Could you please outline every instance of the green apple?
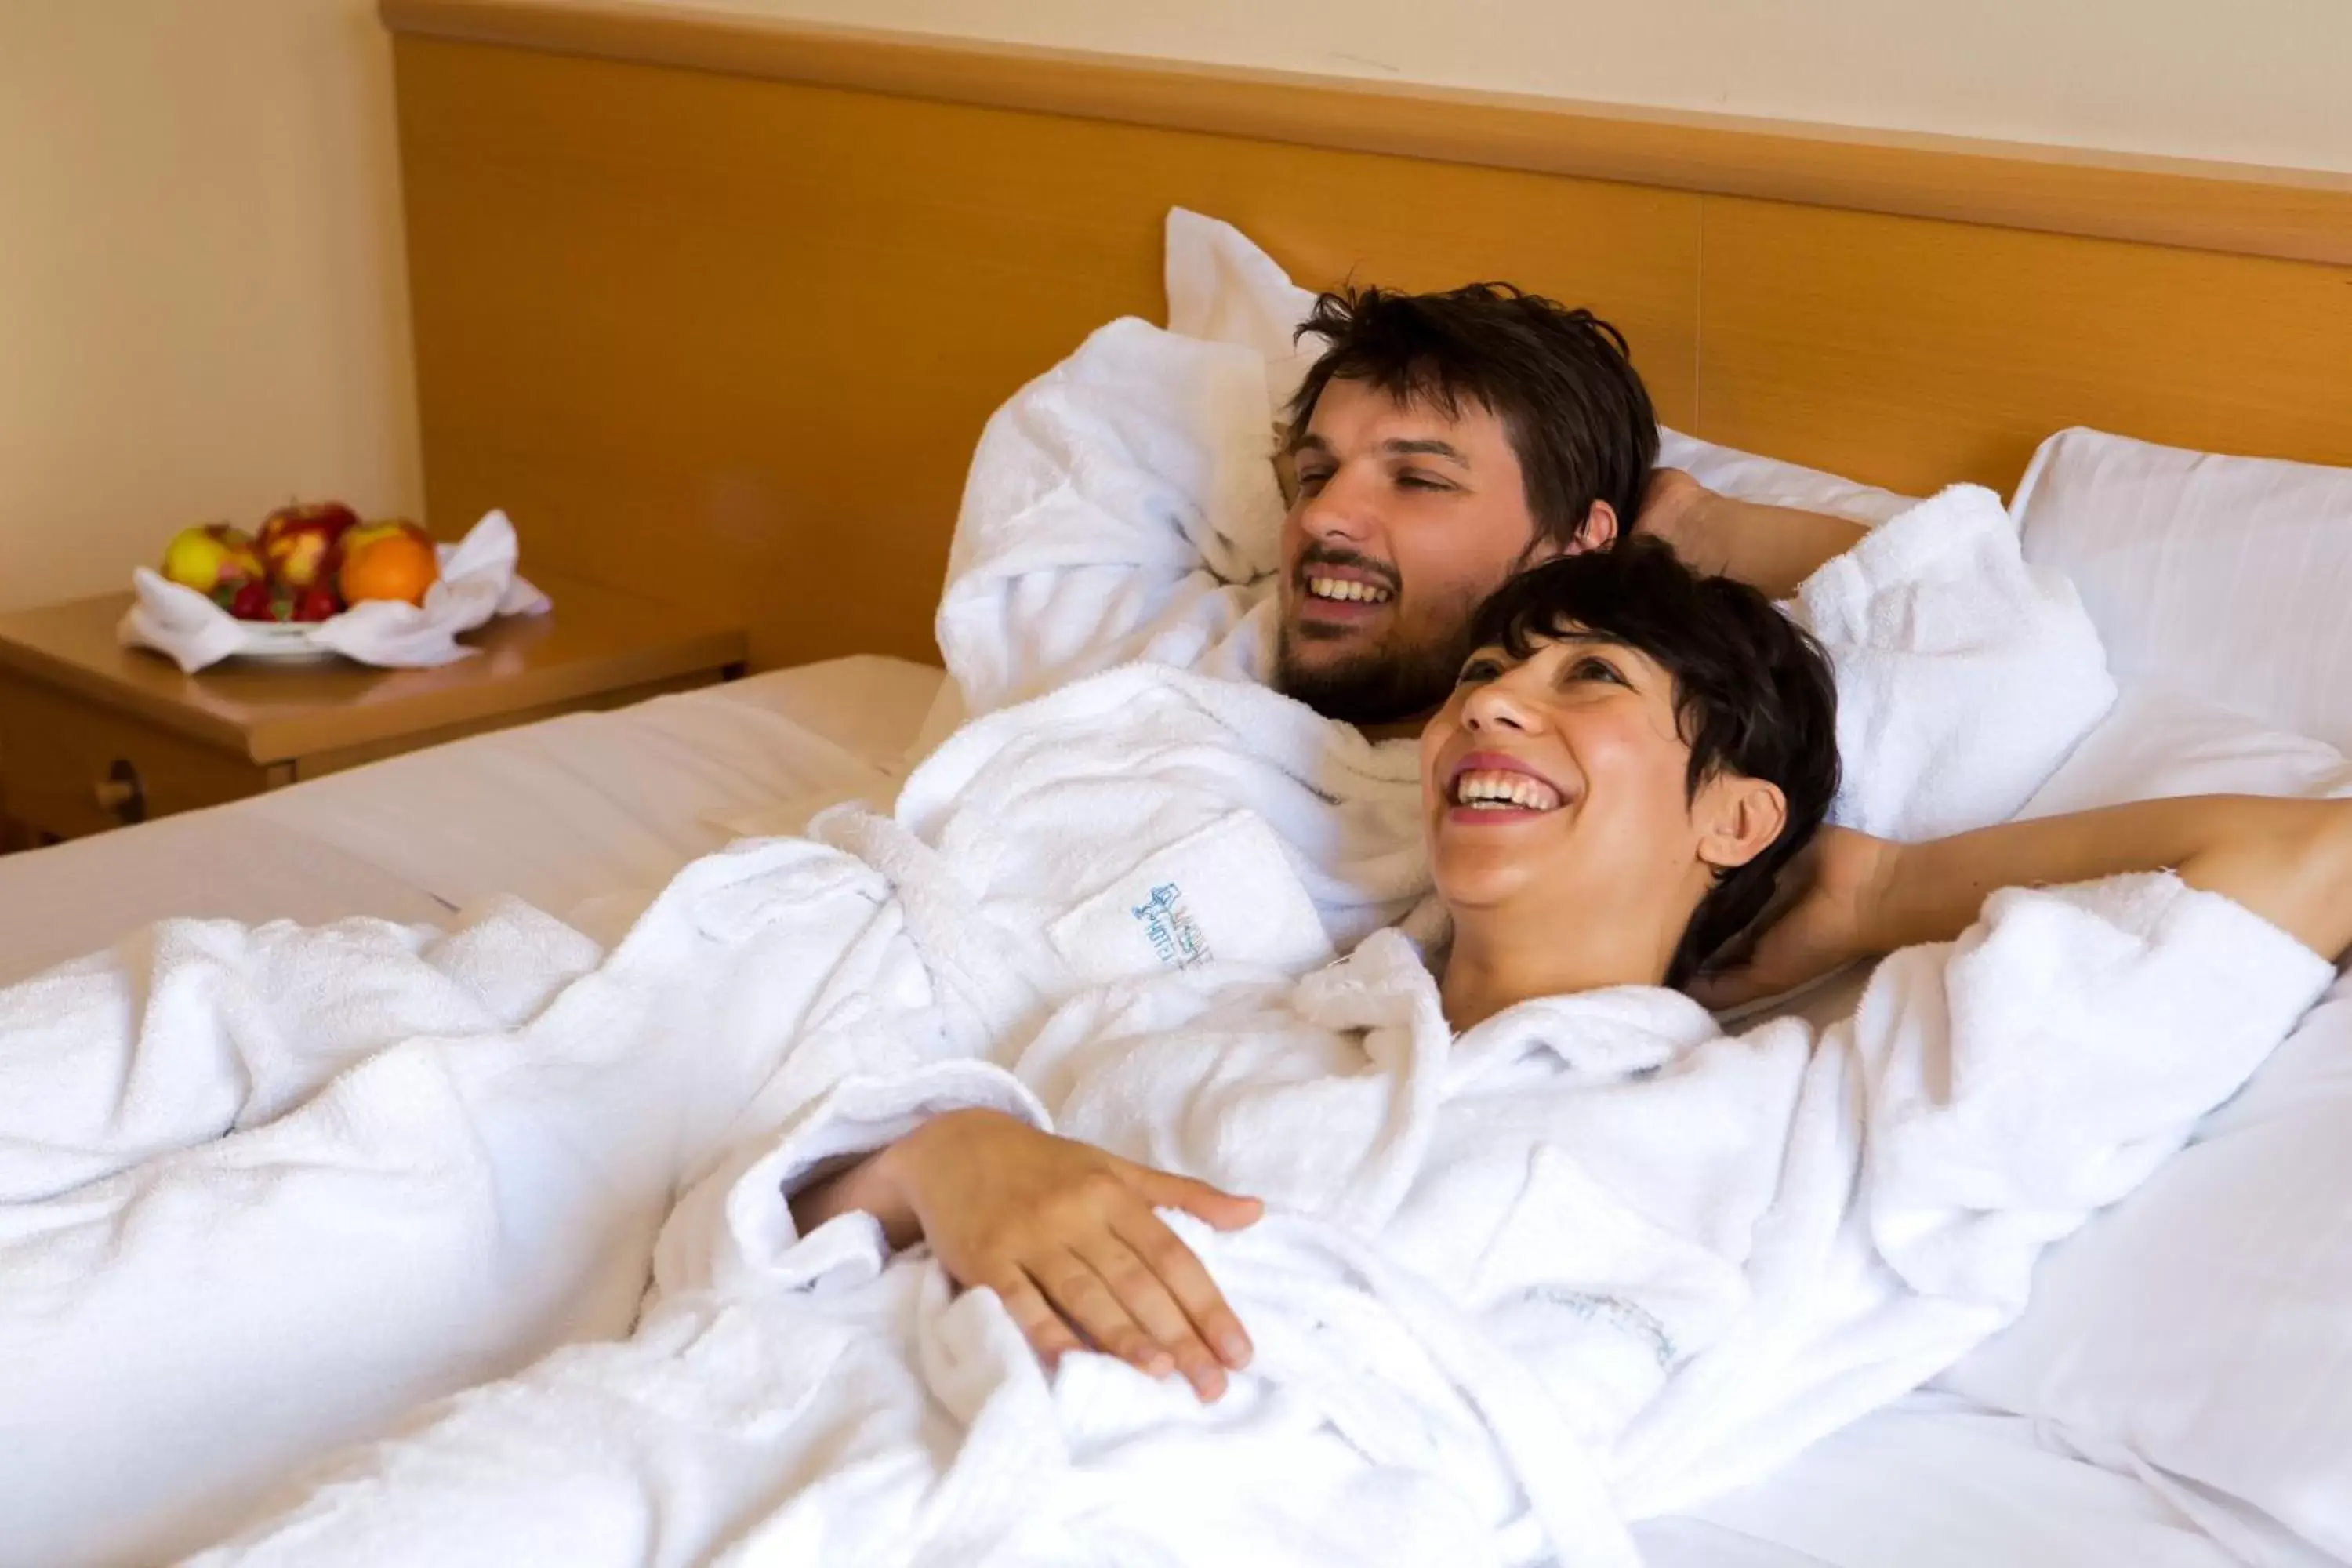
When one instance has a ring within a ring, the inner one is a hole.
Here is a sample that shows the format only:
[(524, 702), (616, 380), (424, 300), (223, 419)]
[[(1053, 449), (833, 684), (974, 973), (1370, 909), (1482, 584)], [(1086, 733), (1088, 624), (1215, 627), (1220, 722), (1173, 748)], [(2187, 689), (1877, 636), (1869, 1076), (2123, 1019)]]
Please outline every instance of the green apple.
[(162, 564), (162, 574), (168, 580), (212, 596), (234, 595), (240, 587), (265, 577), (264, 565), (250, 535), (224, 522), (184, 529), (169, 542)]

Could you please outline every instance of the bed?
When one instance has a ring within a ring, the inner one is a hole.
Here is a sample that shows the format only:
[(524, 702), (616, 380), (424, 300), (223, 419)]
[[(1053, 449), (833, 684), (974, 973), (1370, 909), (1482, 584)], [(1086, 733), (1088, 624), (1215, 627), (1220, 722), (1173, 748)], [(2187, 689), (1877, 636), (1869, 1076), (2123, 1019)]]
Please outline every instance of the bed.
[[(215, 810), (0, 861), (0, 980), (16, 978), (165, 914), (438, 921), (475, 899), (509, 892), (593, 928), (613, 896), (652, 884), (747, 827), (774, 828), (829, 800), (887, 795), (907, 766), (942, 682), (928, 628), (966, 456), (989, 408), (1106, 318), (1157, 314), (1160, 220), (1180, 202), (1239, 222), (1308, 282), (1357, 275), (1419, 286), (1496, 275), (1594, 304), (1626, 328), (1666, 421), (1703, 437), (1913, 493), (1958, 478), (2010, 488), (2051, 430), (2088, 423), (2190, 447), (2352, 464), (2352, 181), (1618, 111), (814, 29), (666, 6), (534, 0), (383, 0), (395, 44), (429, 516), (459, 520), (499, 505), (519, 520), (530, 558), (589, 580), (643, 583), (646, 555), (752, 626), (755, 675), (729, 686), (473, 739)], [(2199, 1563), (2328, 1561), (2249, 1507), (2169, 1477), (2065, 1426), (1928, 1391), (1822, 1445), (1765, 1488), (1642, 1532), (1657, 1564)]]
[(486, 895), (509, 892), (549, 910), (593, 921), (598, 899), (660, 884), (681, 864), (728, 841), (730, 819), (804, 799), (805, 808), (888, 790), (944, 676), (938, 668), (885, 657), (854, 656), (767, 674), (616, 711), (577, 715), (467, 740), (233, 804), (0, 861), (0, 983), (16, 980), (167, 915), (320, 922), (352, 916), (436, 923)]

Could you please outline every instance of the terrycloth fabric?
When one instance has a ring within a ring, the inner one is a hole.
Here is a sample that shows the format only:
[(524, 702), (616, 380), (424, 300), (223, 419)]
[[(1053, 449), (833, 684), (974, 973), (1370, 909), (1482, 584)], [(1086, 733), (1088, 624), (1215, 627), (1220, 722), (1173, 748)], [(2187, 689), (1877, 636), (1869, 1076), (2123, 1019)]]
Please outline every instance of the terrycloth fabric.
[[(1075, 354), (1020, 391), (990, 419), (970, 472), (935, 633), (970, 712), (983, 715), (1127, 661), (1150, 660), (1233, 681), (1263, 682), (1273, 674), (1282, 501), (1274, 474), (1264, 332), (1235, 342), (1200, 341), (1129, 319), (1100, 328)], [(1917, 839), (2005, 819), (2028, 799), (2115, 699), (2100, 643), (2069, 582), (2022, 562), (2015, 525), (1990, 490), (1963, 485), (1909, 509), (1803, 584), (1791, 612), (1823, 641), (1841, 692), (1840, 742), (1846, 780), (1836, 819), (1882, 836)]]
[[(2018, 1312), (2036, 1252), (2130, 1189), (2254, 1068), (2331, 977), (2330, 966), (2234, 904), (2151, 877), (1999, 897), (1960, 942), (1905, 952), (1882, 969), (1856, 1017), (1821, 1036), (1791, 1019), (1733, 1039), (1681, 995), (1640, 987), (1522, 1004), (1453, 1039), (1417, 953), (1393, 932), (1299, 983), (1268, 972), (1211, 967), (1106, 988), (1072, 1003), (1021, 1049), (845, 1079), (808, 1107), (718, 1205), (682, 1209), (664, 1244), (677, 1269), (632, 1342), (568, 1351), (511, 1383), (465, 1396), (413, 1436), (356, 1457), (305, 1503), (206, 1563), (1633, 1563), (1627, 1523), (1748, 1482), (1809, 1441), (1906, 1390)], [(991, 1292), (952, 1293), (927, 1248), (887, 1258), (873, 1221), (852, 1214), (796, 1237), (783, 1194), (824, 1160), (892, 1136), (911, 1115), (960, 1103), (1003, 1108), (1120, 1152), (1271, 1199), (1269, 1217), (1231, 1236), (1175, 1220), (1244, 1315), (1259, 1353), (1218, 1405), (1086, 1353), (1043, 1375)]]
[(1900, 514), (1825, 564), (1801, 585), (1791, 613), (1832, 652), (1838, 681), (1838, 742), (1845, 774), (1832, 820), (1883, 837), (1928, 839), (2004, 820), (2019, 811), (2113, 705), (2116, 692), (2099, 638), (2070, 579), (2024, 563), (2016, 529), (1993, 491), (1957, 485)]
[(223, 921), (168, 921), (131, 936), (107, 952), (59, 967), (0, 993), (0, 1205), (37, 1202), (124, 1170), (142, 1160), (275, 1121), (350, 1065), (413, 1036), (487, 1034), (521, 1023), (604, 955), (576, 931), (513, 900), (501, 900), (463, 917), (446, 932), (358, 918), (317, 929), (279, 922), (251, 928)]
[[(305, 1452), (377, 1431), (414, 1402), (510, 1369), (564, 1339), (621, 1331), (646, 1278), (654, 1226), (679, 1187), (766, 1142), (854, 1063), (871, 1070), (913, 1047), (954, 1059), (1032, 1032), (1054, 1006), (1084, 986), (1240, 958), (1303, 973), (1412, 909), (1425, 884), (1417, 839), (1391, 812), (1412, 796), (1409, 751), (1375, 748), (1265, 689), (1139, 666), (1109, 673), (970, 727), (910, 782), (896, 819), (845, 809), (817, 826), (836, 849), (803, 842), (750, 843), (683, 871), (600, 967), (592, 942), (516, 905), (450, 937), (366, 924), (321, 931), (184, 922), (1, 995), (0, 1068), (15, 1097), (0, 1115), (0, 1358), (46, 1369), (0, 1388), (0, 1436), (44, 1432), (41, 1458), (0, 1479), (0, 1514), (72, 1556), (96, 1540), (142, 1541), (229, 1506)], [(494, 1078), (495, 1097), (405, 1089), (415, 1075)], [(514, 1187), (530, 1192), (529, 1226), (498, 1217)], [(883, 1027), (904, 995), (921, 998), (925, 1022)], [(897, 979), (857, 957), (885, 931)], [(247, 1418), (238, 1385), (269, 1390), (268, 1418)], [(46, 1430), (44, 1410), (77, 1411), (69, 1429)], [(134, 1470), (144, 1479), (131, 1503), (115, 1482)], [(360, 1268), (348, 1254), (389, 1236)]]
[(814, 1097), (851, 1068), (894, 1070), (979, 1047), (941, 1035), (929, 981), (881, 876), (837, 851), (782, 840), (705, 858), (679, 875), (609, 957), (541, 913), (507, 902), (445, 937), (359, 921), (320, 930), (174, 921), (117, 951), (0, 993), (0, 1559), (33, 1562), (154, 1561), (212, 1538), (321, 1448), (379, 1435), (417, 1404), (509, 1372), (560, 1343), (626, 1332), (642, 1300), (654, 1239), (682, 1181), (729, 1146), (724, 1131), (764, 1084)]

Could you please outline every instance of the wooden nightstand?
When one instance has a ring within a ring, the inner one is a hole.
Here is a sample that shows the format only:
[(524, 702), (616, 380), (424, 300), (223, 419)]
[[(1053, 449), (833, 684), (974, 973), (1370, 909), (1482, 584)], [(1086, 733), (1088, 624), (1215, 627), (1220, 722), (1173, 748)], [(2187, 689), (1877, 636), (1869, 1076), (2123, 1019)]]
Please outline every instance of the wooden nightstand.
[(556, 605), (549, 616), (497, 620), (464, 639), (485, 650), (478, 657), (435, 669), (379, 670), (339, 659), (289, 664), (232, 660), (189, 677), (162, 655), (119, 647), (115, 629), (131, 599), (126, 593), (0, 616), (0, 815), (35, 842), (76, 837), (235, 799), (453, 739), (577, 710), (612, 708), (738, 676), (749, 653), (745, 629), (722, 619), (583, 583), (534, 575)]

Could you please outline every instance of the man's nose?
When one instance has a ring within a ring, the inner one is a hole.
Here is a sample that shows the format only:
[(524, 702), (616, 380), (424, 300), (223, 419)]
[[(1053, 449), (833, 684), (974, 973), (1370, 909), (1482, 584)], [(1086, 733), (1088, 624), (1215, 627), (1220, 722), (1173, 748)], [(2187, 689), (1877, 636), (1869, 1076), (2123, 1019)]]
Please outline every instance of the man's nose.
[(1317, 493), (1307, 498), (1300, 514), (1303, 526), (1310, 538), (1347, 542), (1360, 545), (1375, 537), (1379, 528), (1370, 484), (1343, 468), (1330, 476)]

